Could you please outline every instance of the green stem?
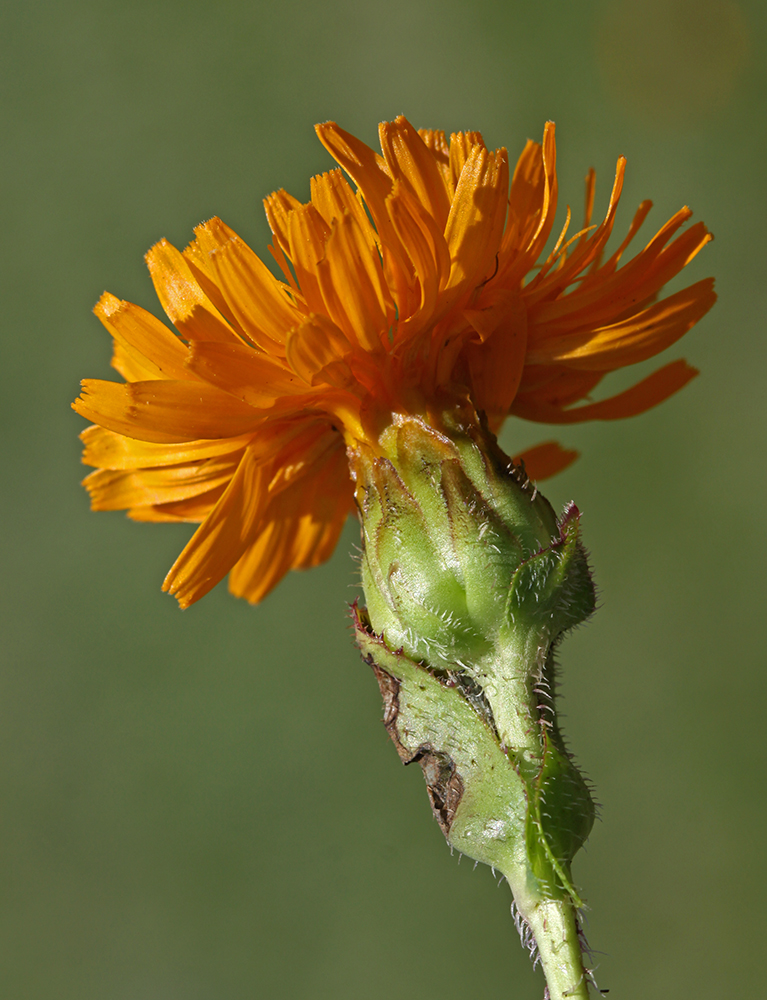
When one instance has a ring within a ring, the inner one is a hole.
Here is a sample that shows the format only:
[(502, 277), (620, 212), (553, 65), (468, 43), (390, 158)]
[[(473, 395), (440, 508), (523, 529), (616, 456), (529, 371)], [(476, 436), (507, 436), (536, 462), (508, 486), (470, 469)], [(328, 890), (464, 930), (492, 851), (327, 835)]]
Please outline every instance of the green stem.
[[(552, 1000), (589, 1000), (588, 976), (583, 963), (577, 918), (577, 895), (571, 885), (568, 859), (584, 837), (576, 831), (570, 840), (567, 829), (584, 808), (580, 780), (569, 761), (547, 739), (536, 749), (540, 755), (534, 760), (507, 750), (481, 712), (471, 705), (460, 688), (389, 647), (371, 631), (367, 619), (357, 617), (357, 641), (366, 660), (374, 667), (385, 703), (384, 721), (404, 763), (419, 762), (424, 770), (432, 806), (449, 843), (458, 850), (499, 870), (508, 881), (524, 926), (534, 939)], [(543, 825), (543, 805), (553, 818)], [(568, 821), (564, 830), (555, 820)]]
[[(517, 911), (532, 936), (545, 977), (550, 1000), (589, 1000), (589, 977), (583, 962), (582, 945), (578, 929), (577, 915), (572, 900), (543, 900), (531, 898), (520, 877), (524, 873), (515, 871), (506, 876), (512, 890)], [(523, 925), (521, 931), (524, 944), (526, 938)]]

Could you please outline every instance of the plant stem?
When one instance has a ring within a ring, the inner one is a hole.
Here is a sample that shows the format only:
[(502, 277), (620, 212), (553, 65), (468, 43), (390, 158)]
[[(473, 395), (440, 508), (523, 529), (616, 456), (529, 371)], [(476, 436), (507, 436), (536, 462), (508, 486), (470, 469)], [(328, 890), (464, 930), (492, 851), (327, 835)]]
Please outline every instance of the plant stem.
[(589, 978), (583, 963), (582, 942), (579, 934), (576, 912), (570, 899), (560, 900), (536, 901), (530, 898), (524, 887), (519, 885), (519, 877), (516, 873), (507, 878), (513, 893), (517, 909), (532, 934), (545, 977), (550, 1000), (589, 1000)]
[[(357, 617), (357, 641), (366, 660), (373, 665), (384, 698), (385, 723), (404, 763), (421, 762), (435, 814), (450, 844), (464, 854), (493, 866), (507, 878), (522, 922), (523, 943), (535, 945), (545, 976), (550, 1000), (589, 1000), (589, 980), (583, 961), (577, 917), (578, 896), (570, 883), (568, 857), (583, 839), (574, 824), (576, 840), (568, 846), (566, 831), (582, 810), (582, 780), (567, 757), (557, 756), (547, 737), (537, 745), (538, 726), (526, 726), (523, 735), (530, 744), (526, 753), (506, 750), (481, 713), (476, 712), (457, 685), (449, 685), (399, 651), (394, 652), (370, 630), (367, 621)], [(531, 711), (525, 697), (514, 699), (524, 720)], [(588, 810), (586, 832), (592, 822)], [(532, 770), (532, 780), (523, 773)]]

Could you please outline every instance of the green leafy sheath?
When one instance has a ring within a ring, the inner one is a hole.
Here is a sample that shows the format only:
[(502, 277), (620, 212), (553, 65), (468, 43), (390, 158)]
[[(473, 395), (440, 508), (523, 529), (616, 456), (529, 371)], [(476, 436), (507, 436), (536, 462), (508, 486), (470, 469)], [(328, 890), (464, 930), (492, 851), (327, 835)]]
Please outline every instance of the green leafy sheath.
[(404, 763), (421, 763), (433, 810), (451, 847), (502, 872), (511, 886), (523, 936), (541, 959), (551, 1000), (589, 996), (577, 911), (584, 904), (573, 884), (570, 865), (593, 825), (594, 808), (587, 786), (566, 750), (557, 723), (553, 692), (554, 650), (563, 633), (589, 616), (594, 606), (593, 585), (579, 537), (579, 513), (570, 506), (560, 520), (519, 469), (513, 467), (471, 413), (439, 433), (417, 418), (405, 417), (382, 440), (384, 454), (353, 461), (363, 532), (363, 573), (367, 610), (355, 611), (356, 637), (364, 658), (373, 666), (384, 701), (384, 722)]

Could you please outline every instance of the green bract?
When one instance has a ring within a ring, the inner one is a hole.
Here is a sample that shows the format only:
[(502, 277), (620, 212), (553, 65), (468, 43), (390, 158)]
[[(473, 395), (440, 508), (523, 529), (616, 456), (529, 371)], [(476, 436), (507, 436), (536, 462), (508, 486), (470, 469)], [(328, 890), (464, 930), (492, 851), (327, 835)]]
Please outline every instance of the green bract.
[(594, 591), (585, 555), (579, 540), (579, 513), (572, 505), (559, 521), (547, 500), (503, 454), (492, 437), (473, 421), (453, 424), (448, 433), (438, 433), (419, 419), (405, 416), (388, 427), (381, 439), (383, 455), (354, 463), (364, 546), (362, 561), (363, 584), (371, 626), (390, 647), (435, 670), (453, 673), (476, 682), (496, 709), (494, 713), (502, 738), (517, 731), (497, 684), (506, 681), (520, 682), (522, 672), (542, 673), (549, 649), (563, 632), (586, 619), (594, 609)]

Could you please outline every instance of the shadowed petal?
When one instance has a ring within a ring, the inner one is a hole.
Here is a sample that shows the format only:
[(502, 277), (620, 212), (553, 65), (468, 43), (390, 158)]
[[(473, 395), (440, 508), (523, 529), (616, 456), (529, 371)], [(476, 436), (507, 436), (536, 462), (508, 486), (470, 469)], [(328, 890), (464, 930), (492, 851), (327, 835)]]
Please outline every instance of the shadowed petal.
[(307, 476), (297, 480), (271, 503), (263, 515), (262, 528), (256, 540), (234, 567), (229, 577), (229, 590), (255, 604), (262, 599), (290, 569), (308, 568), (322, 563), (332, 554), (347, 518), (353, 507), (353, 494), (344, 449), (338, 448), (329, 453), (324, 461)]
[(186, 465), (124, 471), (101, 469), (89, 475), (83, 482), (91, 496), (91, 509), (96, 510), (117, 510), (179, 501), (204, 493), (218, 486), (228, 483), (234, 474), (243, 450), (224, 459), (211, 459)]
[(555, 475), (567, 468), (579, 457), (578, 451), (562, 448), (556, 441), (548, 441), (526, 450), (513, 458), (514, 464), (524, 464), (527, 475), (531, 480), (542, 481)]
[(177, 597), (180, 607), (185, 608), (211, 590), (228, 572), (253, 540), (267, 496), (268, 468), (249, 447), (245, 452), (225, 492), (184, 549), (165, 578), (162, 589)]
[(240, 343), (195, 342), (191, 345), (186, 367), (200, 378), (255, 408), (269, 407), (278, 397), (291, 395), (305, 391), (305, 387), (281, 359), (272, 358)]

